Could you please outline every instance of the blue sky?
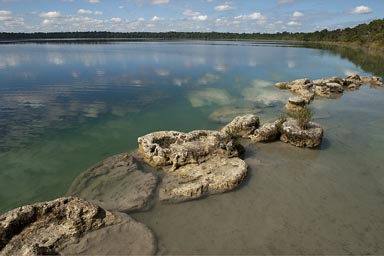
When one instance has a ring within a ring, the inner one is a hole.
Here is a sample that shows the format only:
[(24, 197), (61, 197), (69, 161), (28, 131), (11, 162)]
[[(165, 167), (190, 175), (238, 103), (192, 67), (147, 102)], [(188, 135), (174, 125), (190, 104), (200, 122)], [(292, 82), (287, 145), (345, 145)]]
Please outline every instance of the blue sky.
[(384, 15), (384, 0), (232, 0), (228, 1), (222, 0), (0, 0), (0, 31), (13, 32), (24, 32), (79, 31), (117, 31), (121, 32), (144, 31), (156, 32), (161, 31), (190, 31), (247, 32), (262, 32), (272, 33), (286, 31), (294, 32), (299, 31), (307, 32), (316, 30), (342, 28), (368, 22), (374, 19), (382, 19)]

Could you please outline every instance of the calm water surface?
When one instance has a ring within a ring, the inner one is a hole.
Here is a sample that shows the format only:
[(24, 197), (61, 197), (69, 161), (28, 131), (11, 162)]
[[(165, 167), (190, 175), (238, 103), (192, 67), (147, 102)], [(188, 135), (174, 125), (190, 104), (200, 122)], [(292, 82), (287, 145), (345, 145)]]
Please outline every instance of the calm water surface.
[[(22, 44), (0, 45), (0, 213), (21, 205), (57, 198), (64, 195), (74, 178), (91, 165), (113, 154), (134, 150), (137, 146), (137, 137), (156, 130), (170, 130), (217, 129), (240, 113), (256, 113), (263, 122), (277, 119), (291, 93), (276, 89), (273, 83), (306, 77), (313, 79), (334, 76), (343, 77), (352, 73), (384, 76), (377, 63), (383, 64), (383, 58), (377, 56), (369, 58), (355, 54), (350, 58), (343, 52), (304, 48), (286, 44), (239, 42), (195, 42), (160, 42), (85, 44)], [(175, 205), (156, 204), (150, 212), (132, 214), (135, 218), (145, 223), (154, 230), (159, 239), (160, 253), (186, 254), (339, 254), (384, 253), (384, 171), (382, 156), (384, 149), (384, 89), (366, 86), (355, 92), (347, 92), (338, 100), (315, 100), (311, 106), (316, 112), (315, 120), (325, 128), (325, 136), (321, 150), (298, 149), (282, 143), (247, 145), (246, 160), (250, 167), (246, 183), (233, 192)]]

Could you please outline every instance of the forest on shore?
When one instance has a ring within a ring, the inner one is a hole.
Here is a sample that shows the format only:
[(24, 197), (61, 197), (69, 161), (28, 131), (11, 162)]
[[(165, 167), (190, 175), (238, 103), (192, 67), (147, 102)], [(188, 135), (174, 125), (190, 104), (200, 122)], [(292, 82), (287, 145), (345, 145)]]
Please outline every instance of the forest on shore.
[(232, 33), (210, 32), (115, 32), (99, 31), (77, 32), (48, 32), (20, 33), (0, 32), (0, 41), (47, 40), (55, 40), (70, 39), (79, 40), (83, 39), (126, 40), (179, 40), (183, 39), (202, 40), (283, 40), (294, 41), (315, 42), (338, 43), (342, 43), (346, 45), (375, 49), (384, 50), (384, 19), (376, 19), (367, 24), (361, 24), (351, 28), (331, 30), (324, 29), (324, 30), (306, 33), (302, 32), (280, 32), (272, 34), (266, 33)]

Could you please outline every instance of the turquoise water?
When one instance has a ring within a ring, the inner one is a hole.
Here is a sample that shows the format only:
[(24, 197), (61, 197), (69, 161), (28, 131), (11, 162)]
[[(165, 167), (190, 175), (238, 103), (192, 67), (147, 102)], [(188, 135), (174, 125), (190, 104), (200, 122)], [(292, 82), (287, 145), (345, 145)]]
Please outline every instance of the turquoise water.
[[(370, 58), (361, 58), (364, 62), (355, 63), (334, 51), (305, 48), (282, 43), (179, 41), (175, 42), (152, 42), (85, 44), (20, 44), (0, 46), (0, 206), (0, 213), (18, 206), (63, 196), (76, 176), (93, 164), (113, 154), (130, 151), (137, 148), (137, 137), (156, 130), (169, 130), (218, 129), (238, 114), (255, 113), (265, 122), (278, 118), (290, 93), (274, 88), (274, 83), (306, 77), (313, 79), (334, 76), (344, 77), (355, 72), (361, 75), (383, 75), (369, 68)], [(325, 128), (325, 137), (321, 150), (296, 149), (281, 143), (250, 145), (246, 159), (250, 166), (250, 174), (246, 184), (234, 192), (176, 205), (156, 205), (151, 212), (137, 213), (133, 216), (149, 225), (158, 236), (164, 252), (179, 254), (266, 253), (292, 254), (303, 253), (384, 253), (382, 245), (373, 246), (384, 234), (384, 217), (378, 213), (384, 211), (384, 173), (382, 165), (384, 115), (384, 88), (370, 88), (366, 86), (355, 92), (347, 92), (338, 100), (315, 100), (311, 107), (316, 113), (315, 120)], [(315, 227), (319, 227), (312, 240), (308, 238)], [(337, 241), (334, 228), (341, 234)], [(326, 239), (327, 233), (332, 233), (332, 238)], [(311, 240), (304, 246), (299, 246), (307, 240)], [(206, 236), (215, 236), (210, 241)]]

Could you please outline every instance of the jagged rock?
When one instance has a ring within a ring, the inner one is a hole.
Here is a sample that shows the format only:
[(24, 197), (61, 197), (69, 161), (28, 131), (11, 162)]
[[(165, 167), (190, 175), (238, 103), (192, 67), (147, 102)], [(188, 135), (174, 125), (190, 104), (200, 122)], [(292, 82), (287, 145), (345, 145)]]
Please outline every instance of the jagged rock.
[(300, 97), (290, 97), (286, 105), (285, 104), (285, 108), (289, 111), (293, 112), (301, 110), (306, 104), (306, 100), (304, 98)]
[(327, 83), (325, 84), (315, 85), (315, 94), (322, 97), (331, 98), (335, 98), (340, 97), (344, 90), (342, 85), (341, 85), (337, 83)]
[(360, 78), (362, 83), (368, 84), (368, 83), (372, 86), (384, 86), (384, 84), (380, 79), (379, 77), (374, 77), (376, 76), (372, 77), (362, 76)]
[(271, 142), (277, 140), (280, 134), (280, 129), (282, 121), (283, 120), (278, 120), (272, 123), (267, 123), (263, 124), (260, 128), (256, 129), (254, 133), (248, 137), (254, 142)]
[[(154, 254), (156, 251), (156, 244), (154, 236), (150, 230), (142, 224), (135, 221), (127, 215), (123, 214), (118, 215), (105, 210), (96, 205), (78, 198), (72, 197), (66, 197), (52, 201), (19, 207), (0, 216), (0, 255), (28, 255), (59, 254), (63, 252), (70, 254), (89, 254), (92, 252), (102, 253), (106, 242), (109, 242), (110, 254), (116, 254), (120, 253), (129, 254)], [(70, 250), (66, 250), (71, 246), (76, 246), (77, 243), (82, 244), (82, 251)], [(118, 243), (109, 239), (111, 235), (117, 237), (124, 241)], [(100, 239), (96, 243), (94, 239), (99, 237), (104, 237), (108, 240)], [(88, 237), (91, 233), (94, 237)]]
[(281, 135), (280, 140), (298, 147), (304, 147), (313, 148), (318, 146), (322, 143), (323, 131), (319, 124), (313, 122), (309, 122), (306, 129), (301, 129), (298, 125), (296, 119), (289, 118), (281, 125)]
[(224, 127), (222, 128), (221, 132), (227, 134), (232, 137), (241, 137), (246, 138), (254, 132), (259, 126), (259, 119), (256, 115), (248, 114), (250, 115), (239, 116), (237, 117), (232, 121)]
[(160, 188), (159, 196), (160, 200), (164, 201), (179, 202), (198, 198), (206, 195), (225, 192), (234, 189), (247, 176), (247, 165), (243, 160), (236, 158), (215, 157), (199, 164), (189, 164), (179, 168), (173, 172), (169, 173), (163, 178), (163, 182)]
[(153, 166), (160, 166), (173, 165), (173, 170), (181, 166), (192, 163), (201, 163), (217, 155), (231, 157), (238, 156), (240, 148), (230, 136), (221, 132), (205, 130), (197, 130), (187, 133), (172, 131), (163, 131), (151, 133), (138, 138), (139, 147), (138, 152), (142, 157), (144, 161)]
[(342, 78), (336, 77), (332, 77), (330, 78), (325, 78), (314, 80), (313, 81), (314, 86), (319, 85), (326, 85), (328, 83), (336, 83), (340, 85), (343, 85), (344, 84), (344, 80)]
[(280, 82), (275, 84), (275, 86), (281, 89), (290, 89), (294, 88), (296, 90), (299, 88), (305, 89), (309, 89), (312, 85), (309, 79), (307, 78), (302, 78), (304, 79), (299, 79), (289, 82)]
[(72, 184), (67, 194), (79, 197), (95, 203), (108, 210), (119, 211), (124, 211), (124, 212), (146, 208), (148, 202), (156, 187), (157, 179), (155, 175), (151, 173), (145, 173), (139, 169), (133, 157), (126, 153), (122, 153), (108, 158), (98, 163), (77, 177)]

